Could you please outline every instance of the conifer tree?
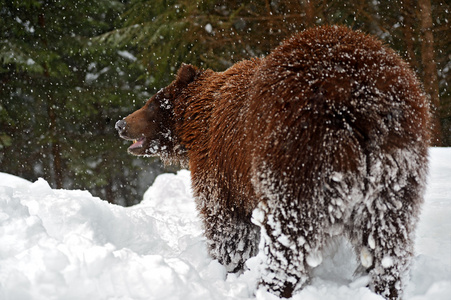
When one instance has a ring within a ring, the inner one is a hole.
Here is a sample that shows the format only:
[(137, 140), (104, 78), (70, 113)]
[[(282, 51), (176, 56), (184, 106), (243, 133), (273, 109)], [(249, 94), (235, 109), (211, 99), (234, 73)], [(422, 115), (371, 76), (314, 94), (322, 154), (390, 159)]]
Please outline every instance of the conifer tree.
[(437, 75), (433, 90), (426, 89), (436, 100), (436, 118), (442, 128), (441, 136), (443, 145), (451, 146), (451, 92), (448, 85), (451, 80), (450, 54), (451, 50), (449, 18), (450, 4), (443, 0), (430, 0), (432, 27), (428, 32), (428, 39), (433, 38), (433, 48), (424, 48), (418, 1), (412, 0), (389, 1), (301, 0), (278, 1), (260, 0), (227, 1), (213, 0), (101, 0), (97, 1), (41, 0), (0, 0), (0, 170), (33, 180), (43, 176), (54, 187), (87, 189), (104, 199), (127, 205), (135, 203), (151, 182), (161, 166), (148, 159), (139, 159), (126, 155), (125, 149), (128, 145), (117, 137), (113, 127), (115, 121), (142, 106), (149, 96), (173, 80), (175, 73), (182, 62), (220, 71), (243, 59), (267, 54), (284, 39), (308, 27), (326, 24), (343, 24), (378, 36), (404, 57), (416, 71), (422, 81), (432, 72), (426, 67), (432, 59), (423, 59), (426, 51), (436, 63)]
[[(185, 62), (216, 70), (223, 70), (239, 60), (266, 54), (284, 39), (307, 27), (328, 24), (342, 24), (377, 36), (392, 47), (406, 59), (416, 71), (423, 82), (430, 80), (428, 68), (431, 59), (421, 60), (424, 49), (424, 38), (418, 13), (420, 9), (418, 1), (397, 0), (355, 1), (336, 0), (332, 1), (323, 0), (315, 1), (301, 0), (279, 1), (260, 0), (228, 1), (206, 0), (196, 1), (178, 0), (131, 0), (124, 15), (124, 27), (97, 37), (106, 43), (129, 45), (133, 47), (140, 53), (139, 58), (148, 68), (154, 90), (163, 86), (170, 82), (180, 63)], [(451, 75), (449, 70), (450, 44), (449, 13), (451, 6), (444, 0), (431, 0), (431, 9), (428, 13), (433, 21), (428, 36), (437, 35), (433, 50), (427, 50), (437, 65), (438, 86), (426, 90), (439, 108), (435, 110), (436, 118), (443, 126), (443, 145), (451, 145), (451, 97), (448, 83)], [(441, 99), (437, 100), (438, 93)]]
[(132, 103), (136, 99), (144, 99), (150, 95), (146, 92), (145, 70), (137, 61), (135, 56), (125, 48), (119, 49), (97, 41), (91, 38), (114, 29), (125, 6), (121, 1), (83, 1), (53, 0), (37, 1), (32, 0), (18, 1), (0, 0), (0, 97), (1, 101), (0, 112), (1, 170), (32, 180), (42, 176), (55, 188), (79, 188), (88, 189), (104, 199), (125, 204), (136, 202), (142, 194), (143, 188), (138, 186), (139, 160), (126, 155), (125, 146), (118, 138), (113, 123), (138, 107), (140, 103)]

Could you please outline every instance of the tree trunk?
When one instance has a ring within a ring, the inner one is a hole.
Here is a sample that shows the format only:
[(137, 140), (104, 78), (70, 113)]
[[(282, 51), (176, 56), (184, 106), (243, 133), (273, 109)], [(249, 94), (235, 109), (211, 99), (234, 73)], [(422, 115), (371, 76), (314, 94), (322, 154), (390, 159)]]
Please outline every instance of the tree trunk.
[[(59, 189), (63, 188), (63, 182), (62, 178), (63, 174), (62, 166), (61, 147), (59, 140), (58, 128), (56, 122), (57, 118), (55, 112), (54, 103), (53, 98), (49, 91), (46, 91), (47, 97), (47, 103), (48, 109), (47, 111), (49, 119), (49, 133), (51, 141), (51, 149), (53, 160), (53, 171), (55, 186)], [(43, 30), (44, 34), (41, 38), (44, 46), (48, 51), (48, 45), (46, 33), (46, 20), (44, 11), (44, 7), (41, 12), (38, 16), (39, 25)], [(48, 82), (50, 82), (51, 78), (48, 65), (45, 62), (43, 66), (44, 70), (44, 75)]]
[(401, 11), (403, 18), (403, 26), (402, 28), (404, 36), (404, 41), (406, 45), (406, 58), (410, 65), (416, 70), (418, 70), (418, 62), (416, 58), (415, 49), (415, 41), (414, 43), (415, 31), (414, 27), (415, 25), (415, 19), (414, 8), (412, 0), (403, 0)]
[(116, 203), (115, 202), (113, 188), (113, 177), (112, 179), (111, 177), (107, 179), (107, 184), (105, 187), (105, 193), (106, 199), (109, 203), (118, 204)]
[(51, 97), (49, 94), (48, 98), (48, 102), (49, 110), (48, 108), (49, 122), (50, 122), (49, 127), (51, 139), (52, 147), (51, 152), (52, 150), (53, 162), (54, 178), (56, 186), (59, 189), (63, 188), (63, 175), (62, 166), (61, 151), (61, 147), (59, 141), (58, 130), (56, 121), (56, 117), (53, 106), (53, 101), (51, 101)]
[(422, 38), (421, 57), (422, 55), (423, 75), (424, 86), (426, 93), (430, 96), (432, 115), (432, 139), (431, 141), (433, 146), (440, 146), (442, 142), (440, 116), (439, 112), (440, 102), (438, 90), (438, 79), (436, 63), (434, 57), (434, 41), (432, 27), (431, 3), (430, 0), (418, 0), (420, 11)]
[(304, 0), (303, 3), (305, 13), (305, 17), (304, 24), (306, 24), (306, 27), (311, 27), (315, 25), (315, 11), (314, 2), (311, 0)]

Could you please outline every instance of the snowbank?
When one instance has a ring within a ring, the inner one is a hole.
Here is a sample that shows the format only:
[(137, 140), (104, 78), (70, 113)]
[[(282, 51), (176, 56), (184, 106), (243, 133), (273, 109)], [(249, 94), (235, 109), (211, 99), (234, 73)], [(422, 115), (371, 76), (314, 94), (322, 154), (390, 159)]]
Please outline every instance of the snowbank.
[[(205, 243), (191, 194), (189, 171), (180, 171), (177, 175), (169, 174), (160, 175), (144, 196), (144, 200), (138, 205), (127, 208), (111, 205), (85, 191), (55, 190), (50, 188), (47, 182), (41, 179), (34, 183), (0, 172), (0, 299), (210, 299), (276, 299), (272, 295), (254, 288), (257, 274), (254, 258), (248, 262), (249, 271), (239, 275), (227, 274), (224, 267), (209, 258), (205, 249)], [(417, 234), (417, 256), (406, 298), (412, 300), (446, 300), (451, 293), (451, 183), (451, 149), (431, 149), (431, 170), (425, 204)], [(331, 245), (329, 257), (316, 269), (311, 284), (292, 299), (313, 300), (328, 299), (364, 300), (383, 299), (366, 288), (366, 278), (354, 278), (353, 273), (355, 266), (354, 257), (347, 243), (338, 240)]]

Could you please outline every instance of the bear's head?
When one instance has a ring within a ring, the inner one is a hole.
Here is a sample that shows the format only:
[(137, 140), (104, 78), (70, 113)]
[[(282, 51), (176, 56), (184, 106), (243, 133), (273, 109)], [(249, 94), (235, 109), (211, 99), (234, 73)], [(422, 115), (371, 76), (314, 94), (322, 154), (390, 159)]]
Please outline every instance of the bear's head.
[(175, 130), (175, 122), (173, 110), (175, 102), (189, 84), (195, 80), (199, 73), (198, 69), (191, 65), (186, 64), (182, 64), (178, 72), (175, 80), (168, 86), (159, 90), (154, 96), (149, 99), (143, 107), (116, 123), (115, 127), (122, 139), (133, 141), (133, 143), (128, 149), (128, 153), (139, 156), (159, 156), (165, 164), (180, 163), (182, 166), (187, 164), (186, 150), (180, 143)]

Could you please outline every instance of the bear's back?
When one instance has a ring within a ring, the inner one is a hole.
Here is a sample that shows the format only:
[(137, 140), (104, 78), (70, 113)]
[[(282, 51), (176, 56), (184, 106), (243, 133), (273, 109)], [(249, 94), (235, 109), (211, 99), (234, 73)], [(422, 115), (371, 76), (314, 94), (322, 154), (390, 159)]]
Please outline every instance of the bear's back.
[(362, 155), (375, 150), (389, 152), (416, 144), (425, 151), (428, 138), (428, 104), (414, 73), (398, 55), (375, 38), (343, 27), (325, 26), (305, 31), (289, 39), (263, 60), (253, 78), (248, 123), (253, 126), (249, 145), (260, 144), (258, 150), (252, 150), (262, 157), (274, 155), (280, 157), (279, 163), (293, 166), (309, 162), (301, 162), (306, 158), (312, 160), (310, 173), (319, 172), (324, 165), (329, 165), (337, 172), (357, 171)]

